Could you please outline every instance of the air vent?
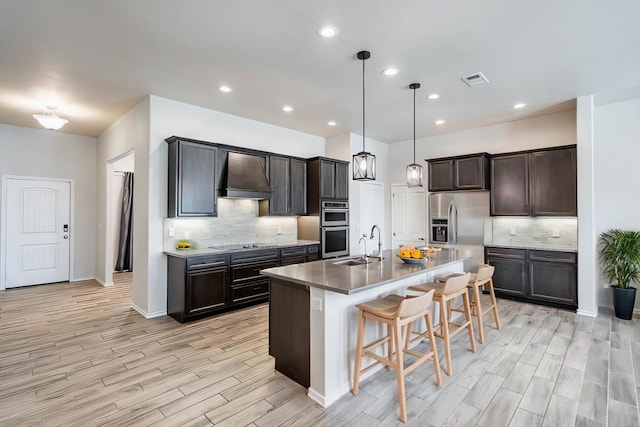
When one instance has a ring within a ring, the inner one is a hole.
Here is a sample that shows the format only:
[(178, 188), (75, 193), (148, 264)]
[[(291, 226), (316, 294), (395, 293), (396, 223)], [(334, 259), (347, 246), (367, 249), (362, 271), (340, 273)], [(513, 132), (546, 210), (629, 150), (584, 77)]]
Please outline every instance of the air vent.
[(464, 77), (460, 78), (470, 87), (476, 86), (484, 84), (489, 83), (489, 80), (481, 73), (477, 73)]

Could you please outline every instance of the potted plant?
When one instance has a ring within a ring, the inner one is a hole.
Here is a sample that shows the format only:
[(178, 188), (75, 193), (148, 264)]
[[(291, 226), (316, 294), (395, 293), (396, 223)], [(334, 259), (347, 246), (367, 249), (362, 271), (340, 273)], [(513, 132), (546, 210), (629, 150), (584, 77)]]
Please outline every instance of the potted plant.
[(638, 282), (640, 278), (640, 231), (628, 231), (617, 229), (612, 229), (601, 234), (600, 238), (601, 248), (601, 264), (604, 274), (613, 288), (613, 296), (614, 308), (616, 317), (627, 320), (632, 319), (636, 293), (636, 288), (630, 286), (632, 282)]

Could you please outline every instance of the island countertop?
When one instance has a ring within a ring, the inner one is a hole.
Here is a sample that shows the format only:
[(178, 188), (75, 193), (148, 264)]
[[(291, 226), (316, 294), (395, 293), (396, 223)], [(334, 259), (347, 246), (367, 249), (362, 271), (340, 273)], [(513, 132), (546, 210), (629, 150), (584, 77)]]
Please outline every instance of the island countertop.
[(455, 249), (442, 248), (442, 251), (431, 254), (430, 258), (416, 264), (406, 264), (395, 255), (395, 251), (385, 250), (381, 261), (374, 258), (371, 263), (351, 266), (335, 263), (352, 257), (337, 259), (330, 259), (272, 268), (261, 270), (261, 274), (293, 283), (323, 289), (334, 292), (348, 295), (367, 290), (401, 279), (424, 273), (466, 259), (464, 253)]

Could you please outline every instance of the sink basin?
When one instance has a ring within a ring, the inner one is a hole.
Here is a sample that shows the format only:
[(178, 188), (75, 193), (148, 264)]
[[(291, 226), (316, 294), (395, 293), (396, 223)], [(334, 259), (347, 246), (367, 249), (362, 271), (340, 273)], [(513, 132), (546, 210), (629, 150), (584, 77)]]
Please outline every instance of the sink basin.
[(372, 261), (366, 258), (362, 257), (358, 257), (356, 258), (351, 258), (338, 261), (337, 261), (332, 264), (336, 265), (340, 265), (353, 266), (367, 264), (372, 263)]

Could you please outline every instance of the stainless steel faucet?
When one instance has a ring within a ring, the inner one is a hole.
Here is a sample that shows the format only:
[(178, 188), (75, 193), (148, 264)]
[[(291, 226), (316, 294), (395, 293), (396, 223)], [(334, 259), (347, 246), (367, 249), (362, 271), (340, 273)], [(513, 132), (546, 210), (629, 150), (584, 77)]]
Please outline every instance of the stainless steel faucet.
[(374, 237), (374, 230), (377, 229), (378, 231), (378, 253), (376, 256), (372, 255), (370, 256), (373, 257), (381, 259), (379, 260), (383, 259), (382, 254), (382, 249), (381, 232), (379, 226), (376, 224), (374, 224), (371, 230), (370, 237), (368, 238), (373, 239)]
[(367, 253), (366, 240), (364, 234), (363, 237), (360, 238), (358, 243), (360, 244), (360, 242), (364, 242), (364, 251), (363, 258), (367, 258), (368, 257)]

